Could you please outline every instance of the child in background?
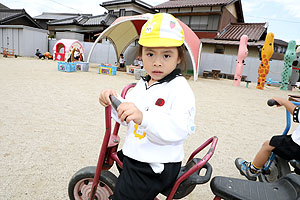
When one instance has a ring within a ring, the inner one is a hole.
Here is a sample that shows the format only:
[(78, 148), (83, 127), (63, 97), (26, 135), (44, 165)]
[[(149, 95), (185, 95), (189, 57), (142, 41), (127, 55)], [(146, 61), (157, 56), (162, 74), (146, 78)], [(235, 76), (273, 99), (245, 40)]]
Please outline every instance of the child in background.
[(74, 59), (76, 60), (80, 60), (80, 53), (79, 49), (75, 49), (74, 54)]
[[(241, 158), (236, 158), (235, 163), (236, 167), (239, 169), (240, 173), (246, 177), (247, 179), (255, 181), (261, 170), (263, 166), (267, 161), (272, 152), (273, 152), (280, 157), (286, 160), (291, 160), (293, 159), (300, 160), (300, 125), (291, 135), (283, 135), (273, 136), (269, 142), (269, 140), (264, 142), (261, 148), (257, 154), (252, 162), (248, 162)], [(300, 116), (299, 115), (299, 107), (297, 107), (292, 103), (282, 98), (272, 98), (279, 103), (278, 107), (283, 105), (293, 116), (293, 121), (299, 123)]]
[(139, 57), (138, 64), (138, 66), (141, 68), (139, 69), (143, 69), (143, 63), (142, 58)]
[(123, 54), (120, 54), (120, 60), (119, 58), (120, 68), (124, 68), (125, 66), (125, 62), (126, 62), (124, 57)]
[[(144, 67), (148, 75), (144, 78), (140, 79), (137, 84), (128, 94), (125, 101), (118, 107), (117, 112), (112, 109), (112, 116), (121, 123), (128, 126), (125, 142), (121, 151), (118, 152), (118, 156), (123, 162), (123, 168), (117, 180), (112, 200), (152, 200), (160, 193), (172, 187), (175, 182), (181, 167), (181, 162), (184, 157), (184, 142), (190, 133), (194, 133), (195, 100), (193, 92), (185, 79), (181, 74), (178, 64), (182, 62), (185, 64), (184, 33), (179, 23), (172, 15), (164, 13), (155, 14), (155, 15), (144, 24), (139, 41)], [(111, 105), (109, 97), (111, 95), (117, 96), (116, 92), (111, 89), (105, 89), (101, 94), (99, 98), (100, 104), (106, 107)]]
[(138, 62), (140, 58), (141, 57), (137, 56), (134, 61), (133, 64), (134, 66), (138, 66), (139, 65)]

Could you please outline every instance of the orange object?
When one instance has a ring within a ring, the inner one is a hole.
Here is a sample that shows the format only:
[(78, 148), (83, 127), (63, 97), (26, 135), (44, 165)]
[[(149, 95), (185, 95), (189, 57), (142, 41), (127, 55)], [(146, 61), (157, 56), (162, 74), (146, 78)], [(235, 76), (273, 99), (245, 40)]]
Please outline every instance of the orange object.
[(17, 57), (17, 55), (15, 53), (15, 49), (13, 49), (3, 48), (3, 57), (14, 56), (16, 59)]
[(270, 33), (267, 34), (264, 45), (261, 51), (261, 55), (262, 59), (260, 65), (258, 69), (258, 79), (256, 88), (262, 90), (264, 89), (265, 79), (268, 73), (269, 73), (269, 69), (270, 65), (269, 66), (269, 61), (273, 54), (274, 50), (274, 34), (270, 32)]

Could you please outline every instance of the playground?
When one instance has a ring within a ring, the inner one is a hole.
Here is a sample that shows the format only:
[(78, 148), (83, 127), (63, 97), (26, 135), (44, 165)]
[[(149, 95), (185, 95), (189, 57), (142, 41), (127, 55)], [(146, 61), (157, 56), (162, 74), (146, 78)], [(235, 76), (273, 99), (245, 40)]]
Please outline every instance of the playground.
[[(57, 61), (34, 58), (4, 58), (0, 55), (0, 111), (0, 148), (1, 152), (0, 167), (1, 177), (0, 189), (0, 199), (68, 199), (67, 189), (70, 178), (76, 171), (84, 166), (96, 165), (99, 151), (99, 146), (104, 134), (104, 109), (98, 102), (99, 93), (109, 86), (121, 92), (122, 88), (129, 83), (138, 81), (133, 76), (125, 72), (119, 72), (114, 76), (98, 74), (98, 65), (91, 62), (89, 72), (81, 72), (63, 73), (57, 70)], [(213, 177), (219, 175), (242, 178), (233, 163), (236, 157), (242, 156), (246, 159), (251, 160), (263, 141), (269, 138), (276, 133), (281, 134), (285, 124), (284, 108), (272, 108), (265, 105), (268, 99), (275, 96), (287, 98), (289, 94), (299, 95), (299, 90), (293, 91), (284, 91), (272, 86), (266, 86), (264, 90), (256, 90), (256, 83), (250, 83), (248, 89), (245, 82), (241, 82), (240, 87), (233, 87), (233, 80), (223, 79), (208, 79), (200, 78), (194, 82), (192, 78), (188, 81), (196, 96), (196, 132), (188, 138), (184, 148), (187, 155), (211, 136), (217, 136), (219, 140), (215, 153), (210, 162), (213, 167)], [(200, 199), (213, 199), (213, 195), (208, 184), (198, 186), (186, 199), (196, 200)], [(125, 127), (120, 129), (121, 145), (124, 140)], [(292, 131), (296, 126), (292, 122)]]

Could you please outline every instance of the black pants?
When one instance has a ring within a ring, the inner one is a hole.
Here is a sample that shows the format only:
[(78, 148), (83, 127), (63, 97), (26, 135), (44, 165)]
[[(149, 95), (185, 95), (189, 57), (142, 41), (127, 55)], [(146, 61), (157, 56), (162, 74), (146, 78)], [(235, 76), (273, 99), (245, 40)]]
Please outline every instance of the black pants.
[(122, 153), (118, 152), (119, 157), (123, 162), (123, 168), (118, 178), (112, 199), (115, 200), (153, 200), (158, 194), (167, 189), (173, 186), (175, 182), (181, 166), (181, 162), (173, 163), (164, 163), (164, 170), (159, 174), (154, 173), (151, 167), (148, 163), (139, 162), (126, 156), (121, 155)]
[(273, 136), (271, 139), (269, 144), (276, 148), (272, 151), (280, 157), (286, 160), (291, 160), (293, 159), (300, 160), (300, 146), (293, 141), (291, 137), (291, 135), (281, 135), (277, 136)]

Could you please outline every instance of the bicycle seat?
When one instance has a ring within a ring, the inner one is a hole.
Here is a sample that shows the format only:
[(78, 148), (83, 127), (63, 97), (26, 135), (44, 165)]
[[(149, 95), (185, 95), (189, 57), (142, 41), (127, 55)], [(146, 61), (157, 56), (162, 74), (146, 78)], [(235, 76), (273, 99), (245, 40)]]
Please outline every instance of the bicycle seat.
[(275, 182), (271, 183), (251, 181), (234, 178), (225, 177), (217, 176), (213, 178), (210, 184), (211, 189), (213, 193), (217, 196), (223, 199), (238, 200), (244, 199), (242, 200), (296, 200), (300, 199), (300, 175), (294, 174), (288, 174)]
[[(203, 184), (209, 181), (212, 173), (212, 169), (211, 165), (207, 162), (203, 167), (195, 172), (182, 182), (179, 186), (173, 198), (174, 199), (180, 199), (186, 196), (191, 193), (198, 183), (199, 184)], [(185, 166), (181, 167), (180, 171), (178, 175), (177, 179), (199, 162), (202, 159), (198, 158), (193, 158), (192, 160), (188, 162)], [(172, 188), (169, 188), (169, 189), (161, 193), (164, 194), (162, 195), (168, 196), (171, 191)], [(200, 176), (200, 172), (202, 169), (206, 169), (205, 175), (204, 176)]]

